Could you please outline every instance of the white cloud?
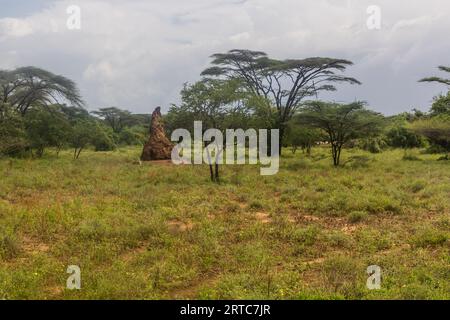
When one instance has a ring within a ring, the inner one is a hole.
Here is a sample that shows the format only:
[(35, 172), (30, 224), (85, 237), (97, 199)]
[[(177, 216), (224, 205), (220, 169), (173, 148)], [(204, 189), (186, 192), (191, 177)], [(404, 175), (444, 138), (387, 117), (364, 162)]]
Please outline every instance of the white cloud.
[[(432, 73), (434, 65), (447, 64), (450, 46), (448, 39), (450, 3), (446, 0), (417, 0), (377, 0), (382, 10), (382, 30), (372, 32), (366, 28), (366, 7), (374, 3), (367, 0), (315, 0), (256, 0), (240, 1), (218, 0), (176, 0), (154, 1), (135, 0), (129, 1), (78, 0), (74, 1), (56, 1), (45, 9), (23, 18), (0, 17), (0, 67), (7, 68), (22, 65), (37, 65), (68, 76), (77, 81), (91, 109), (112, 104), (129, 108), (137, 112), (150, 112), (154, 106), (161, 105), (167, 110), (169, 104), (178, 100), (178, 93), (184, 81), (195, 81), (208, 62), (210, 54), (239, 47), (265, 51), (278, 58), (317, 56), (335, 56), (353, 60), (355, 64), (348, 73), (362, 80), (365, 85), (358, 87), (344, 87), (330, 98), (338, 100), (351, 100), (355, 98), (367, 100), (380, 111), (390, 112), (408, 109), (414, 102), (416, 107), (426, 104), (436, 87), (416, 84), (417, 78)], [(66, 29), (66, 7), (75, 3), (81, 7), (82, 29), (73, 31)]]
[(33, 33), (33, 29), (31, 25), (28, 21), (14, 18), (5, 18), (0, 20), (0, 40), (5, 40), (9, 38), (22, 37)]

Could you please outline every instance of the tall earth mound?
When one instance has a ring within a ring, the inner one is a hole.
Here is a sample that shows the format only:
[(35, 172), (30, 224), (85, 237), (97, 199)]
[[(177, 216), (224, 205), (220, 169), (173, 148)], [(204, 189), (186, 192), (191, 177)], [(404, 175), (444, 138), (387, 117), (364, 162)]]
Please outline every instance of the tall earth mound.
[(171, 153), (173, 146), (171, 142), (166, 136), (159, 106), (154, 111), (152, 115), (150, 131), (150, 137), (148, 141), (144, 146), (141, 158), (142, 161), (160, 160), (167, 160), (171, 159)]

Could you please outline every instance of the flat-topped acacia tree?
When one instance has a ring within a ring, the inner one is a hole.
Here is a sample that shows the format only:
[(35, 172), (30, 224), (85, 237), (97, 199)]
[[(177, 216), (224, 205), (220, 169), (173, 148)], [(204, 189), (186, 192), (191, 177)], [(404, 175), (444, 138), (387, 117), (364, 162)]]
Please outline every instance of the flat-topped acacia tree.
[(265, 98), (277, 108), (277, 116), (275, 128), (280, 130), (280, 143), (285, 135), (287, 123), (293, 116), (300, 106), (304, 98), (317, 95), (320, 91), (336, 91), (335, 83), (344, 82), (352, 84), (360, 84), (359, 80), (339, 74), (352, 65), (351, 61), (341, 59), (321, 57), (315, 57), (303, 59), (296, 59), (278, 60), (270, 58), (265, 52), (235, 49), (225, 53), (218, 53), (211, 56), (213, 66), (203, 71), (201, 75), (207, 77), (215, 77), (231, 79), (240, 79), (245, 84), (246, 90), (255, 95)]
[(48, 71), (35, 67), (30, 66), (26, 67), (21, 67), (10, 71), (4, 70), (0, 70), (0, 104), (7, 104), (23, 116), (32, 108), (39, 106), (47, 106), (65, 101), (69, 102), (73, 105), (79, 107), (83, 106), (83, 102), (79, 91), (75, 83), (71, 80), (63, 76), (54, 74)]

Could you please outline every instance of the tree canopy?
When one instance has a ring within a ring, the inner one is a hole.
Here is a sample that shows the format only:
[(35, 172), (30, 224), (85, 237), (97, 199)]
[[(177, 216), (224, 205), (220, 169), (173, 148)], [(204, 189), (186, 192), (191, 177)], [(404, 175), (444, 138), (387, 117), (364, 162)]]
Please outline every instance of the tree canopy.
[[(450, 79), (447, 79), (435, 76), (431, 76), (433, 77), (422, 78), (424, 79), (419, 80), (419, 82), (435, 82), (443, 84), (450, 86)], [(442, 71), (450, 73), (450, 67), (443, 66), (439, 66), (438, 69)]]
[(75, 106), (83, 106), (83, 101), (76, 85), (73, 81), (63, 76), (54, 74), (48, 71), (30, 66), (28, 67), (23, 67), (10, 71), (0, 70), (0, 100), (2, 104), (8, 104), (17, 110), (20, 114), (24, 115), (31, 108), (45, 106), (66, 101)]
[(333, 165), (338, 166), (340, 162), (340, 158), (343, 145), (352, 139), (361, 138), (366, 138), (377, 134), (381, 128), (383, 117), (378, 113), (365, 109), (363, 102), (356, 102), (348, 104), (342, 104), (319, 101), (313, 101), (305, 104), (300, 113), (297, 119), (298, 123), (311, 128), (315, 128), (323, 130), (326, 134), (332, 149)]
[(341, 83), (360, 84), (359, 80), (339, 74), (352, 65), (351, 61), (341, 59), (321, 57), (315, 57), (303, 59), (293, 59), (279, 60), (271, 58), (265, 53), (260, 51), (242, 50), (235, 49), (225, 53), (219, 53), (212, 55), (212, 66), (203, 71), (201, 75), (207, 77), (233, 79), (239, 79), (245, 84), (245, 88), (254, 95), (261, 96), (270, 101), (277, 108), (277, 122), (275, 128), (280, 129), (280, 139), (283, 138), (286, 125), (298, 109), (305, 98), (317, 95), (320, 91), (336, 91), (335, 83)]

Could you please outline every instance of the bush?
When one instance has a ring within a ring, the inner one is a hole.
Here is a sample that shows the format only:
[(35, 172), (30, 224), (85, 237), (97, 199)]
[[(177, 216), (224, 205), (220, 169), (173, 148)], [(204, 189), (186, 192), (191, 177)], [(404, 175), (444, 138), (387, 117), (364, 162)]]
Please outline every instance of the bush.
[(402, 159), (406, 161), (421, 161), (421, 159), (415, 154), (411, 151), (405, 151), (404, 155), (403, 155)]
[(388, 131), (387, 135), (387, 144), (392, 147), (401, 148), (420, 148), (426, 146), (425, 140), (420, 136), (411, 131), (404, 127), (395, 127)]
[(49, 107), (44, 110), (38, 109), (33, 109), (27, 112), (24, 119), (26, 128), (27, 138), (30, 148), (34, 150), (37, 157), (41, 157), (44, 153), (44, 150), (49, 147), (54, 147), (61, 149), (68, 141), (71, 129), (70, 124), (63, 113), (62, 113), (55, 107)]
[(411, 129), (418, 134), (425, 136), (433, 145), (438, 146), (447, 152), (450, 152), (450, 115), (446, 114), (435, 116), (418, 120), (411, 124)]
[(351, 156), (344, 164), (345, 166), (349, 166), (354, 169), (361, 168), (365, 168), (369, 166), (369, 163), (373, 161), (374, 160), (369, 157), (365, 156), (361, 155), (362, 156)]
[(137, 126), (133, 126), (135, 127), (128, 128), (124, 128), (118, 135), (118, 143), (121, 145), (142, 145), (145, 143), (146, 137), (146, 129), (143, 127)]
[(363, 150), (368, 151), (372, 153), (381, 153), (388, 145), (384, 139), (385, 138), (378, 137), (376, 138), (369, 138), (361, 140), (358, 144), (359, 147)]
[(418, 230), (412, 240), (412, 242), (416, 247), (420, 247), (422, 248), (439, 246), (445, 244), (449, 238), (449, 236), (445, 233), (441, 231), (432, 229), (430, 228), (423, 228), (425, 229)]
[(95, 148), (95, 151), (111, 151), (115, 149), (116, 145), (114, 141), (114, 135), (111, 129), (103, 125), (97, 123), (95, 131), (93, 136), (92, 137), (92, 143)]
[(26, 134), (23, 121), (21, 117), (17, 115), (11, 114), (0, 115), (0, 156), (18, 156), (23, 154), (26, 150), (28, 146), (28, 142), (26, 138)]
[(3, 232), (5, 231), (0, 231), (0, 258), (4, 260), (8, 260), (16, 257), (20, 252), (20, 248), (19, 244), (13, 235)]
[(361, 295), (361, 283), (364, 283), (358, 279), (358, 274), (362, 274), (361, 270), (362, 270), (354, 258), (339, 255), (331, 258), (326, 261), (323, 266), (323, 273), (328, 284), (336, 293), (340, 293), (347, 297), (357, 297)]
[(368, 213), (364, 211), (352, 211), (348, 216), (348, 218), (349, 222), (354, 223), (360, 222), (361, 221), (365, 219), (368, 215)]

